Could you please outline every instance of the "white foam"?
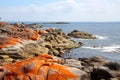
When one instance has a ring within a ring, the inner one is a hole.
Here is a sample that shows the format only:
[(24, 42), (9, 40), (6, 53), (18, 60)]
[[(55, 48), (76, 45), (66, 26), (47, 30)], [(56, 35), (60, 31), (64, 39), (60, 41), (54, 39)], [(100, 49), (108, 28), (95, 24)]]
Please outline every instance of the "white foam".
[(82, 46), (82, 48), (93, 49), (100, 50), (102, 52), (115, 52), (120, 53), (120, 45), (113, 45), (109, 46), (102, 46), (104, 47), (100, 46)]
[(102, 48), (102, 52), (120, 52), (120, 45), (113, 45), (105, 47)]
[(90, 49), (94, 49), (99, 50), (102, 48), (99, 46), (82, 46), (82, 48)]
[(109, 38), (105, 36), (103, 36), (95, 35), (97, 39), (102, 39), (100, 40), (107, 39)]

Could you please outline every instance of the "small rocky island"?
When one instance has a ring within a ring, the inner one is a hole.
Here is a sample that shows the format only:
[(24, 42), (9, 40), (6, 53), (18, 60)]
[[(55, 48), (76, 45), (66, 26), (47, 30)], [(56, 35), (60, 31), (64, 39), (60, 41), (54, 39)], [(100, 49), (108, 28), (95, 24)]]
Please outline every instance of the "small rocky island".
[[(63, 54), (69, 51), (74, 48), (76, 48), (82, 45), (82, 43), (78, 43), (70, 39), (70, 36), (74, 34), (72, 34), (66, 35), (61, 29), (57, 29), (51, 28), (44, 30), (41, 29), (39, 30), (31, 28), (25, 24), (11, 24), (4, 22), (0, 22), (0, 80), (120, 80), (120, 64), (119, 64), (115, 62), (110, 62), (100, 57), (85, 58), (73, 59), (71, 58), (67, 59), (60, 57)], [(91, 36), (89, 38), (95, 39), (96, 38), (87, 33), (81, 33), (80, 35), (80, 32), (76, 30), (72, 32), (79, 34), (79, 38), (81, 34), (83, 38), (88, 39), (87, 35)]]
[(69, 36), (76, 38), (87, 39), (96, 39), (96, 37), (92, 34), (85, 32), (84, 32), (77, 30), (73, 30), (72, 32), (68, 33), (68, 37)]

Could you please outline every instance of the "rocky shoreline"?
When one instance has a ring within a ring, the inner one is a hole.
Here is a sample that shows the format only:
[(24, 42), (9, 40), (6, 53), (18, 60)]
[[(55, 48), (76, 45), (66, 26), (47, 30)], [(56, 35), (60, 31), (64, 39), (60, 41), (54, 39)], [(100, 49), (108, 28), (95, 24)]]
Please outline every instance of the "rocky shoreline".
[[(46, 74), (45, 78), (40, 78), (41, 76), (44, 77), (41, 74), (37, 75), (39, 74), (36, 75), (38, 79), (33, 79), (35, 80), (120, 80), (120, 64), (119, 64), (115, 62), (110, 62), (100, 57), (87, 58), (71, 59), (66, 59), (59, 57), (63, 54), (69, 51), (74, 48), (76, 48), (82, 45), (82, 43), (80, 42), (78, 43), (70, 39), (70, 35), (71, 34), (67, 35), (59, 29), (50, 28), (45, 30), (36, 30), (34, 26), (36, 26), (33, 24), (14, 24), (9, 24), (5, 22), (0, 22), (0, 80), (5, 80), (10, 79), (8, 80), (14, 79), (21, 79), (26, 75), (24, 74), (28, 74), (31, 79), (25, 79), (28, 80), (33, 80), (32, 74), (33, 75), (37, 74), (32, 70), (32, 73), (31, 70), (31, 66), (25, 66), (28, 65), (34, 65), (32, 64), (31, 63), (32, 61), (36, 63), (36, 66), (41, 65), (40, 69), (47, 66), (48, 69), (49, 67), (49, 71), (46, 72)], [(12, 68), (15, 69), (16, 70), (20, 67), (22, 67), (21, 69), (23, 70), (24, 68), (28, 70), (28, 72), (25, 72), (25, 71), (20, 74), (17, 73), (11, 70), (13, 69), (7, 69), (11, 71), (10, 72), (6, 70), (6, 69), (12, 65), (9, 64), (16, 65)], [(73, 31), (71, 35), (73, 35), (73, 32), (77, 32), (78, 36), (82, 35), (81, 38), (89, 39), (88, 38), (88, 37), (94, 39), (96, 38), (90, 34), (86, 33), (82, 33), (78, 31)], [(55, 78), (56, 74), (58, 77), (58, 73), (57, 75), (56, 71), (54, 75), (50, 75), (51, 68), (53, 69), (52, 72), (53, 74), (57, 69), (60, 77), (61, 76), (60, 78)], [(59, 73), (59, 68), (66, 71), (66, 67), (68, 68), (67, 71), (67, 73), (61, 71), (61, 73)], [(42, 53), (51, 54), (49, 55), (44, 55), (40, 54)], [(36, 56), (39, 57), (40, 55), (40, 59), (36, 58)], [(46, 71), (41, 70), (41, 72), (45, 72)], [(49, 76), (54, 76), (49, 78)], [(73, 73), (68, 73), (68, 72), (72, 72)], [(19, 77), (22, 75), (22, 77), (20, 78)], [(18, 66), (19, 64), (19, 67), (16, 67)], [(74, 76), (78, 75), (77, 76), (77, 77)], [(28, 63), (29, 62), (30, 60), (30, 63)], [(5, 75), (8, 74), (10, 75)], [(30, 25), (30, 29), (29, 27)], [(24, 66), (23, 64), (24, 62)], [(14, 76), (13, 74), (14, 72)]]
[[(2, 25), (0, 27), (0, 44), (1, 42), (0, 51), (0, 64), (3, 64), (7, 62), (10, 62), (23, 59), (28, 59), (26, 58), (32, 57), (38, 54), (43, 53), (47, 53), (53, 55), (59, 56), (64, 53), (68, 51), (70, 51), (70, 49), (75, 48), (81, 46), (81, 44), (79, 43), (77, 43), (71, 40), (69, 36), (68, 36), (59, 29), (54, 29), (40, 30), (32, 30), (30, 25), (30, 28), (28, 28), (28, 25), (18, 24), (10, 24), (6, 23), (6, 24), (1, 23)], [(32, 25), (34, 26), (34, 24), (29, 24)]]

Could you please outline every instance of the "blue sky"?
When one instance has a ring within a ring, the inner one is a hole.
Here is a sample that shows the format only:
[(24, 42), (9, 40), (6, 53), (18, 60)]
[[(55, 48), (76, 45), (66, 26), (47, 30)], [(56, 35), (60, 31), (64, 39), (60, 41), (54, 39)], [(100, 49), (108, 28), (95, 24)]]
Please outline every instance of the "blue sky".
[(115, 21), (120, 21), (120, 0), (0, 0), (0, 16), (2, 21), (72, 21), (89, 22), (94, 22)]
[(0, 0), (1, 1), (0, 6), (28, 6), (32, 4), (41, 5), (42, 5), (52, 2), (57, 1), (55, 0)]

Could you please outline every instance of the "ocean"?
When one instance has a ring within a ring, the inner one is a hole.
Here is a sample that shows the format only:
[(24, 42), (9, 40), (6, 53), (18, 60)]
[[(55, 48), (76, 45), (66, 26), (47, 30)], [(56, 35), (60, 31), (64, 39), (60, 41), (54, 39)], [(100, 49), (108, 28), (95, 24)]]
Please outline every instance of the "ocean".
[(78, 42), (82, 42), (85, 44), (81, 47), (73, 49), (68, 53), (67, 53), (62, 57), (69, 58), (67, 57), (78, 58), (84, 58), (88, 57), (99, 56), (111, 61), (115, 61), (119, 63), (120, 63), (120, 23), (118, 22), (72, 22), (69, 24), (40, 24), (46, 27), (43, 28), (49, 28), (49, 27), (61, 29), (67, 34), (76, 29), (77, 30), (83, 31), (85, 32), (92, 33), (92, 34), (97, 36), (97, 39), (81, 39), (71, 38), (74, 40)]

